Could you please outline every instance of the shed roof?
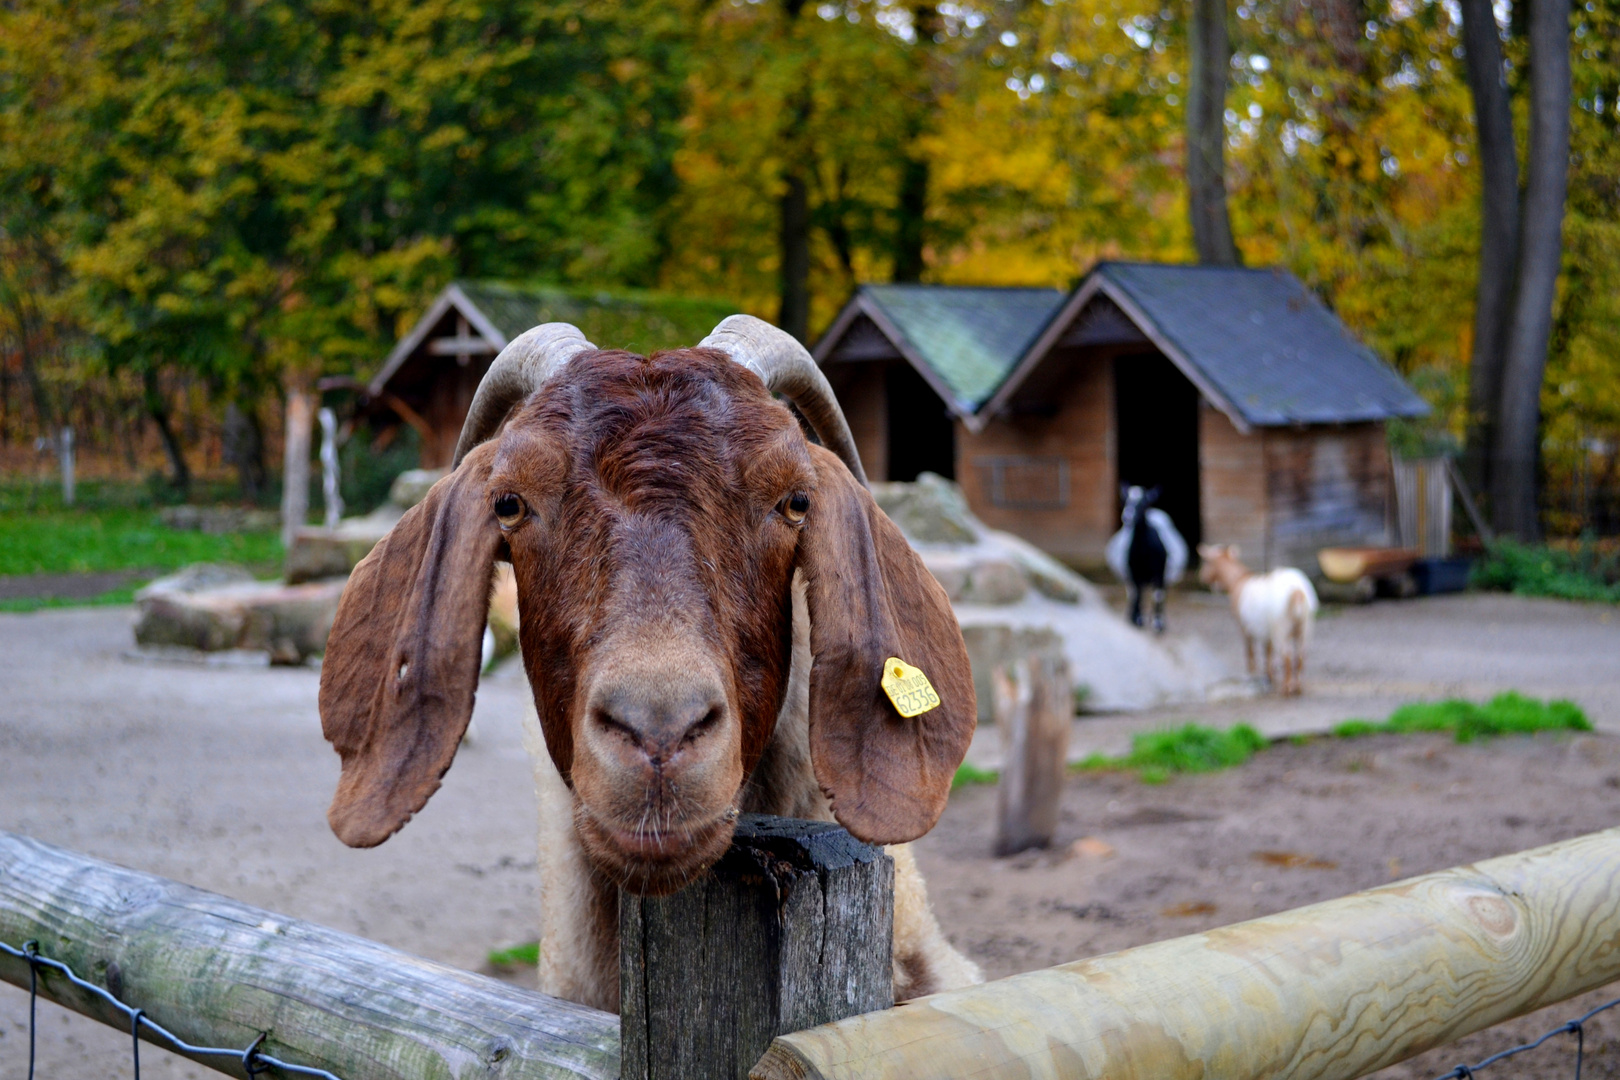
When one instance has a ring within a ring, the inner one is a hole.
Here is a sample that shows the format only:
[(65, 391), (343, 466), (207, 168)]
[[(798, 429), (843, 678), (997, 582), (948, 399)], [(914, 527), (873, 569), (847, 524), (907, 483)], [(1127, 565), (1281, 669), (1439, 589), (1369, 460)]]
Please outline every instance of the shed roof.
[(817, 361), (877, 358), (867, 343), (857, 343), (861, 315), (868, 317), (900, 356), (912, 363), (971, 430), (981, 430), (1056, 348), (1068, 345), (1134, 341), (1157, 347), (1242, 430), (1264, 426), (1371, 421), (1427, 413), (1428, 405), (1287, 270), (1105, 262), (1097, 264), (1066, 298), (1056, 290), (1027, 288), (973, 288), (920, 285), (868, 285), (860, 288), (813, 351)]
[(841, 339), (863, 314), (872, 320), (901, 355), (914, 365), (958, 416), (969, 417), (992, 395), (1064, 299), (1057, 289), (966, 287), (919, 285), (865, 285), (860, 287), (813, 351), (818, 364), (833, 358)]
[(1429, 408), (1401, 377), (1363, 344), (1298, 279), (1285, 270), (1137, 263), (1103, 262), (1094, 267), (1021, 358), (986, 407), (987, 415), (1000, 407), (1092, 306), (1106, 296), (1218, 407), (1242, 429), (1265, 426), (1355, 422), (1421, 415)]
[(394, 349), (370, 383), (373, 392), (381, 389), (453, 309), (467, 319), (470, 330), (496, 352), (528, 329), (545, 322), (563, 321), (575, 324), (589, 340), (605, 348), (621, 348), (644, 353), (696, 344), (722, 319), (739, 310), (729, 302), (641, 291), (573, 289), (482, 281), (457, 281), (446, 288)]

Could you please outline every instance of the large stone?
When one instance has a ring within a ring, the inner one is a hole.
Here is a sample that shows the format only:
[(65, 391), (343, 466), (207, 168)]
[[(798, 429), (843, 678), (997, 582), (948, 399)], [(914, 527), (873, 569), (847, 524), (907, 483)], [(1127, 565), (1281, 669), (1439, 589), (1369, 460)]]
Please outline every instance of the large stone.
[(294, 585), (278, 582), (258, 582), (234, 576), (220, 581), (219, 568), (188, 568), (188, 572), (155, 582), (137, 594), (138, 618), (135, 630), (136, 642), (143, 646), (178, 646), (209, 652), (241, 649), (268, 652), (273, 663), (296, 664), (323, 652), (345, 582), (341, 579)]
[(284, 570), (288, 583), (297, 583), (325, 578), (346, 576), (395, 525), (404, 512), (398, 507), (388, 504), (366, 516), (344, 519), (336, 528), (304, 527), (297, 530), (284, 562)]
[(925, 472), (913, 483), (876, 483), (871, 486), (873, 498), (884, 512), (914, 544), (972, 544), (978, 542), (984, 527), (972, 514), (958, 486), (934, 473)]
[(433, 485), (447, 474), (446, 469), (415, 469), (404, 471), (397, 476), (390, 487), (389, 503), (402, 511), (418, 504), (424, 499)]

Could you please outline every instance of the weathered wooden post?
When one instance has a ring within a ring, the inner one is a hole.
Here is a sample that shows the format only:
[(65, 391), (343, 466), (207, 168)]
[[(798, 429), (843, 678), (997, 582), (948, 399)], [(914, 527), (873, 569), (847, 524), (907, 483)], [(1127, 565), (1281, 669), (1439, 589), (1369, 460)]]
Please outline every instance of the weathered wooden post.
[(313, 408), (310, 395), (300, 388), (288, 392), (285, 412), (284, 439), (285, 450), (284, 461), (282, 511), (282, 537), (285, 550), (290, 550), (296, 530), (304, 526), (308, 509), (309, 457), (311, 441)]
[(743, 1080), (775, 1036), (892, 1005), (893, 862), (882, 850), (859, 842), (835, 824), (744, 814), (730, 849), (705, 877), (670, 897), (620, 896), (620, 961), (623, 1080)]
[(1005, 662), (992, 673), (995, 723), (1001, 738), (1003, 765), (998, 784), (998, 818), (995, 854), (1005, 856), (1035, 847), (1049, 847), (1057, 827), (1071, 723), (1074, 711), (1073, 695), (1067, 662), (1059, 645)]

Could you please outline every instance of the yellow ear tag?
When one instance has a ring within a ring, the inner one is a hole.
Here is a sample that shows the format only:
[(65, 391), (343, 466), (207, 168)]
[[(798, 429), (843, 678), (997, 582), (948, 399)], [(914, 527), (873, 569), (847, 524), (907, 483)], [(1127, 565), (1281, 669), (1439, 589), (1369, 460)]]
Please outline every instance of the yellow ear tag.
[(941, 704), (941, 700), (926, 676), (920, 669), (907, 664), (897, 658), (891, 657), (885, 661), (881, 684), (884, 691), (902, 717), (910, 718), (932, 710)]

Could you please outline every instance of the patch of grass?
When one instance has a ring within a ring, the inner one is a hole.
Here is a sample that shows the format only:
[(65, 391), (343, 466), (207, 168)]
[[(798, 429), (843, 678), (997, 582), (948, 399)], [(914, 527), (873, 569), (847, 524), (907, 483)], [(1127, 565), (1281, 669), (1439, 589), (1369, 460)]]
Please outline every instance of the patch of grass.
[(1111, 758), (1093, 754), (1074, 767), (1081, 770), (1134, 770), (1143, 783), (1154, 784), (1164, 783), (1174, 774), (1211, 772), (1243, 764), (1269, 744), (1265, 738), (1249, 724), (1239, 724), (1224, 731), (1193, 723), (1178, 728), (1137, 734), (1132, 738), (1132, 751), (1123, 757)]
[(154, 509), (113, 507), (98, 509), (54, 509), (0, 514), (0, 576), (52, 573), (82, 573), (139, 569), (170, 570), (195, 562), (227, 562), (245, 565), (259, 572), (279, 567), (283, 552), (278, 534), (271, 532), (215, 535), (170, 529), (162, 524)]
[(1399, 708), (1383, 723), (1352, 719), (1333, 728), (1333, 734), (1340, 737), (1355, 737), (1378, 733), (1453, 732), (1459, 744), (1511, 734), (1528, 734), (1541, 731), (1592, 731), (1592, 725), (1579, 707), (1568, 700), (1542, 701), (1507, 691), (1482, 705), (1460, 699), (1408, 704)]
[(1472, 569), (1470, 583), (1477, 588), (1507, 591), (1519, 595), (1620, 603), (1620, 550), (1605, 553), (1596, 543), (1584, 540), (1570, 547), (1527, 545), (1504, 539), (1491, 544), (1486, 555)]
[(954, 774), (951, 786), (952, 792), (967, 785), (982, 784), (993, 784), (999, 780), (999, 773), (995, 770), (982, 769), (964, 761)]
[(508, 948), (490, 951), (487, 956), (487, 962), (491, 967), (501, 968), (531, 967), (538, 964), (539, 954), (539, 942), (535, 941), (517, 945)]
[(138, 582), (88, 598), (50, 597), (37, 597), (0, 599), (0, 613), (26, 613), (51, 608), (76, 607), (127, 604), (134, 603), (134, 594), (142, 584)]

